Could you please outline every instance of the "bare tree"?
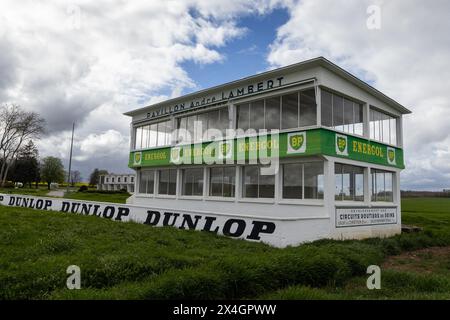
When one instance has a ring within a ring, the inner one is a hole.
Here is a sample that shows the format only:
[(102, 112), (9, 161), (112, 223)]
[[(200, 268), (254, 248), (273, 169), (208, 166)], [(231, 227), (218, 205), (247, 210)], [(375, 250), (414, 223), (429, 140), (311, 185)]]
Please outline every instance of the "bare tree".
[(74, 184), (80, 183), (82, 179), (81, 173), (77, 170), (71, 172), (71, 176), (70, 183), (72, 187), (76, 185)]
[(13, 104), (11, 105), (2, 105), (0, 108), (0, 158), (1, 162), (0, 173), (0, 183), (2, 186), (5, 184), (9, 169), (14, 162), (20, 149), (31, 139), (38, 139), (44, 132), (45, 121), (35, 112), (27, 112), (17, 105)]

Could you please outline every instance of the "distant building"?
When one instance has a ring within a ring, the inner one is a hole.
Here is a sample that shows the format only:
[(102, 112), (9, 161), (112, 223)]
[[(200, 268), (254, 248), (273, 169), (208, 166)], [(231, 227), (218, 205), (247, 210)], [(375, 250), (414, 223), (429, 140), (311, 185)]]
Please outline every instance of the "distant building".
[(113, 173), (105, 175), (100, 175), (99, 179), (99, 183), (97, 186), (97, 190), (118, 191), (124, 189), (130, 193), (134, 193), (135, 174), (116, 174)]

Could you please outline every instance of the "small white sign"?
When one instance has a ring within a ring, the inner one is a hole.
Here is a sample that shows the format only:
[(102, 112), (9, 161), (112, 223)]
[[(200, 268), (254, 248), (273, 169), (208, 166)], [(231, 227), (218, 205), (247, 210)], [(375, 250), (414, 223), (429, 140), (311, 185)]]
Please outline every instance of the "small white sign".
[(305, 153), (306, 151), (306, 132), (295, 132), (293, 133), (289, 133), (287, 137), (288, 146), (287, 150), (287, 154)]
[(395, 149), (391, 147), (387, 147), (387, 158), (388, 164), (392, 165), (396, 165), (396, 154)]
[(343, 227), (366, 226), (374, 225), (395, 224), (397, 223), (397, 207), (381, 207), (379, 208), (336, 208), (336, 228)]
[(218, 159), (228, 159), (232, 158), (233, 154), (233, 141), (221, 141), (219, 144), (218, 149), (219, 153), (217, 156)]
[(173, 147), (172, 149), (171, 147), (170, 158), (170, 162), (176, 164), (180, 163), (181, 157), (182, 148), (180, 147)]
[(348, 141), (347, 136), (338, 134), (336, 134), (335, 137), (335, 146), (336, 154), (339, 155), (348, 156)]

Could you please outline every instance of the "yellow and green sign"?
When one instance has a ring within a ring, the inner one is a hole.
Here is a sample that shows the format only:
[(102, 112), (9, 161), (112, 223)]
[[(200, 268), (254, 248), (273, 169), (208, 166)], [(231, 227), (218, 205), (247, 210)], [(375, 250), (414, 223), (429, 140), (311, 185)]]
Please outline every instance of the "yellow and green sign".
[(262, 135), (255, 137), (249, 137), (220, 141), (146, 150), (131, 152), (129, 163), (129, 167), (150, 167), (171, 165), (196, 164), (234, 163), (257, 159), (277, 157), (281, 158), (320, 155), (336, 156), (353, 160), (372, 163), (400, 168), (404, 168), (403, 150), (376, 142), (322, 128), (295, 132), (283, 133), (276, 135)]

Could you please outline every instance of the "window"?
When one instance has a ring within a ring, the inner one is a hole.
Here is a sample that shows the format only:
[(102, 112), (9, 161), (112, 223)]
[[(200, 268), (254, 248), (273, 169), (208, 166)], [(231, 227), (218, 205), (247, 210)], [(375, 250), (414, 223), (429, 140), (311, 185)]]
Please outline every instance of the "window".
[(182, 170), (182, 177), (183, 181), (182, 186), (182, 194), (190, 196), (203, 196), (203, 168), (190, 168)]
[(106, 182), (109, 182), (109, 178), (106, 178)]
[(357, 103), (341, 96), (322, 89), (321, 92), (321, 105), (322, 109), (321, 111), (322, 125), (333, 128), (337, 130), (352, 134), (363, 135), (363, 108), (362, 104)]
[(294, 128), (298, 126), (299, 122), (299, 114), (298, 110), (299, 100), (299, 93), (295, 93), (291, 94), (282, 96), (282, 115), (281, 128), (284, 129)]
[(159, 179), (158, 190), (158, 194), (165, 195), (176, 195), (176, 191), (177, 169), (164, 169), (158, 171)]
[(317, 122), (317, 111), (315, 95), (315, 89), (311, 89), (300, 92), (300, 127), (303, 127), (315, 125)]
[(210, 187), (209, 194), (210, 196), (225, 197), (235, 197), (235, 187), (236, 167), (214, 167), (210, 169)]
[(273, 198), (275, 193), (275, 175), (261, 175), (261, 166), (254, 165), (256, 166), (247, 166), (243, 168), (244, 173), (243, 176), (243, 197), (250, 198)]
[(361, 167), (336, 163), (335, 166), (335, 200), (340, 201), (364, 201), (364, 168)]
[(124, 183), (127, 183), (127, 177), (124, 177)]
[(121, 178), (119, 176), (117, 179), (118, 181), (116, 182), (120, 183), (121, 182)]
[(281, 96), (277, 96), (238, 105), (237, 106), (237, 127), (245, 131), (249, 129), (253, 129), (257, 130), (264, 129), (288, 129), (316, 125), (317, 109), (315, 95), (315, 89), (309, 89), (299, 92), (297, 92)]
[(280, 129), (280, 97), (272, 97), (274, 98), (265, 99), (265, 126), (264, 128), (268, 130), (271, 129)]
[(135, 145), (135, 149), (140, 149), (151, 148), (159, 146), (166, 146), (171, 144), (171, 130), (172, 132), (171, 120), (167, 120), (169, 121), (165, 121), (143, 126), (137, 127), (135, 130), (136, 134)]
[(387, 171), (375, 169), (371, 169), (372, 185), (372, 201), (376, 202), (381, 201), (389, 202), (393, 202), (393, 173)]
[[(184, 142), (189, 143), (220, 138), (224, 136), (229, 125), (228, 107), (226, 107), (221, 109), (186, 117), (177, 118), (177, 129), (185, 129), (178, 133), (178, 142)], [(204, 134), (209, 130), (207, 135)]]
[(115, 179), (116, 178), (112, 177), (112, 183), (116, 182), (115, 181)]
[(146, 194), (153, 194), (154, 192), (154, 170), (141, 170), (140, 173), (139, 189), (139, 193)]
[(131, 183), (134, 183), (134, 177), (131, 177)]
[(397, 118), (391, 116), (379, 111), (375, 110), (371, 108), (370, 111), (370, 137), (371, 139), (386, 143), (388, 144), (397, 145)]
[(323, 162), (314, 162), (310, 163), (301, 163), (283, 164), (283, 186), (282, 190), (284, 199), (323, 199), (324, 189)]

